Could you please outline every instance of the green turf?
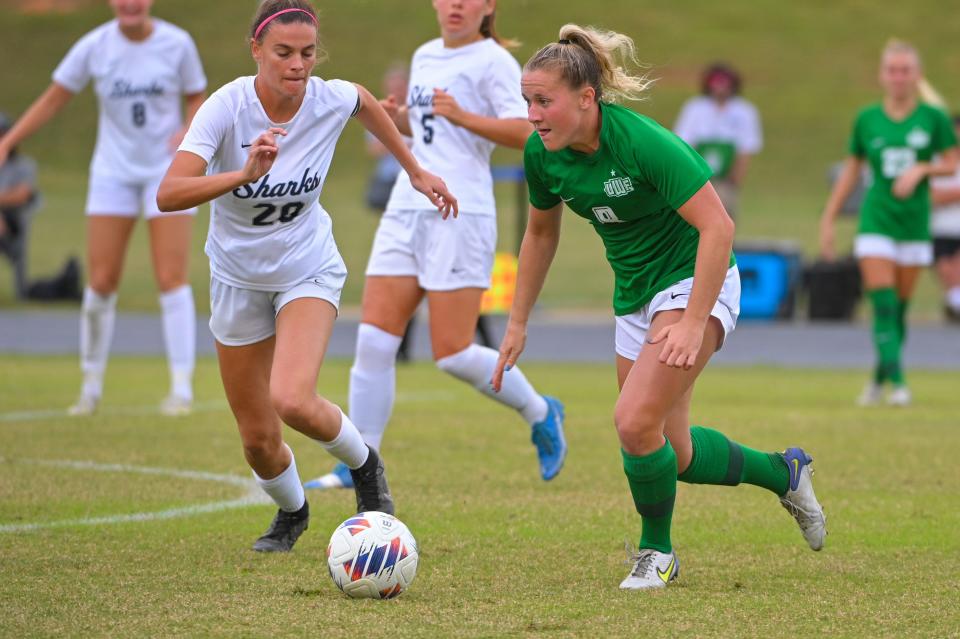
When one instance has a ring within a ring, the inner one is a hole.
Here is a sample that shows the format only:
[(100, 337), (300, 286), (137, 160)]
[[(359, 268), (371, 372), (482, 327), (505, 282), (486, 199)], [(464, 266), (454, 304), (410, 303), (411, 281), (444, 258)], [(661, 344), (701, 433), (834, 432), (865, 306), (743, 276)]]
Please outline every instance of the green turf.
[[(830, 535), (822, 553), (809, 552), (793, 522), (771, 495), (759, 489), (680, 485), (673, 537), (682, 563), (682, 578), (664, 593), (620, 593), (624, 539), (636, 540), (638, 529), (610, 420), (616, 395), (611, 366), (526, 365), (532, 380), (567, 403), (570, 454), (561, 476), (547, 486), (538, 479), (533, 448), (518, 418), (426, 365), (400, 368), (400, 399), (384, 450), (400, 516), (416, 535), (423, 555), (412, 590), (392, 602), (348, 601), (325, 574), (324, 551), (330, 531), (351, 512), (351, 493), (311, 494), (312, 527), (288, 556), (256, 556), (247, 547), (270, 521), (271, 508), (258, 506), (164, 521), (55, 528), (17, 534), (0, 533), (0, 636), (286, 636), (559, 637), (686, 636), (690, 637), (951, 636), (960, 625), (956, 576), (960, 571), (960, 497), (956, 491), (956, 378), (942, 373), (911, 372), (917, 406), (906, 410), (853, 408), (852, 401), (863, 380), (863, 373), (714, 368), (703, 374), (691, 417), (751, 446), (768, 449), (802, 444), (816, 457), (816, 486), (829, 518)], [(6, 358), (0, 367), (0, 526), (160, 510), (241, 497), (244, 489), (204, 481), (37, 465), (36, 460), (68, 460), (248, 475), (212, 360), (200, 360), (197, 383), (199, 411), (187, 419), (163, 419), (151, 412), (166, 382), (162, 360), (117, 358), (111, 363), (102, 415), (94, 419), (32, 418), (22, 413), (66, 406), (78, 382), (73, 358)], [(290, 432), (303, 478), (330, 468), (330, 459), (315, 445)], [(346, 392), (347, 362), (329, 362), (321, 374), (320, 389), (341, 402)]]
[[(859, 1), (783, 3), (777, 0), (736, 0), (731, 2), (651, 0), (640, 7), (632, 0), (585, 3), (574, 0), (529, 0), (500, 4), (498, 22), (501, 32), (524, 41), (516, 56), (525, 61), (541, 44), (553, 40), (561, 23), (571, 21), (616, 28), (636, 38), (640, 57), (653, 64), (653, 73), (661, 79), (648, 102), (637, 107), (670, 126), (682, 102), (695, 91), (699, 71), (706, 62), (721, 57), (743, 69), (747, 96), (761, 108), (767, 147), (752, 166), (737, 227), (740, 238), (796, 238), (811, 256), (816, 246), (816, 219), (827, 195), (825, 172), (828, 164), (843, 155), (850, 123), (858, 106), (877, 97), (874, 77), (879, 48), (891, 34), (915, 41), (926, 55), (927, 73), (948, 99), (960, 100), (960, 53), (955, 46), (954, 22), (942, 19), (943, 5), (936, 0), (884, 5), (882, 12)], [(89, 90), (24, 147), (42, 163), (41, 183), (48, 200), (32, 243), (34, 275), (50, 274), (68, 253), (82, 254), (85, 175), (94, 140), (95, 104)], [(382, 70), (394, 59), (407, 60), (416, 46), (437, 34), (434, 14), (427, 0), (352, 0), (348, 2), (322, 2), (322, 36), (331, 58), (317, 73), (359, 81), (377, 91)], [(15, 52), (20, 72), (5, 74), (0, 109), (18, 114), (43, 90), (56, 63), (79, 36), (111, 15), (103, 2), (86, 2), (80, 12), (63, 15), (23, 16), (12, 11), (14, 3), (0, 3), (0, 20), (4, 25), (4, 50)], [(364, 211), (362, 193), (371, 162), (363, 156), (361, 127), (351, 124), (342, 141), (321, 201), (334, 217), (336, 236), (352, 273), (343, 297), (347, 306), (357, 304), (375, 219)], [(254, 2), (166, 0), (155, 5), (156, 13), (188, 29), (196, 39), (213, 89), (254, 69), (243, 42)], [(609, 308), (612, 280), (590, 227), (572, 218), (568, 219), (553, 276), (544, 291), (543, 304), (554, 307)], [(132, 242), (120, 298), (121, 309), (156, 310), (156, 302), (146, 243), (142, 231)], [(206, 304), (207, 269), (201, 249), (207, 213), (199, 218), (191, 275), (202, 309)], [(501, 248), (515, 247), (513, 192), (508, 188), (497, 193), (502, 213)], [(914, 310), (933, 318), (939, 311), (935, 285), (925, 277)], [(12, 304), (11, 282), (0, 265), (0, 306)], [(497, 163), (517, 163), (517, 152), (497, 152)], [(842, 223), (841, 237), (850, 238), (852, 221)]]

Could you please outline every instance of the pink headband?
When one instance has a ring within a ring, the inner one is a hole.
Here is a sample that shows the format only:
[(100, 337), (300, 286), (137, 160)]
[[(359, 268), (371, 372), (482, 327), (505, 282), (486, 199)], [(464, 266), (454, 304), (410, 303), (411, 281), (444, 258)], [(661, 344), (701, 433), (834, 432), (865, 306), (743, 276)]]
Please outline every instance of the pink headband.
[(266, 25), (279, 16), (287, 13), (296, 12), (301, 12), (309, 16), (316, 26), (317, 21), (314, 15), (308, 11), (300, 8), (289, 8), (277, 12), (264, 19), (257, 28), (254, 35), (254, 39), (256, 40)]

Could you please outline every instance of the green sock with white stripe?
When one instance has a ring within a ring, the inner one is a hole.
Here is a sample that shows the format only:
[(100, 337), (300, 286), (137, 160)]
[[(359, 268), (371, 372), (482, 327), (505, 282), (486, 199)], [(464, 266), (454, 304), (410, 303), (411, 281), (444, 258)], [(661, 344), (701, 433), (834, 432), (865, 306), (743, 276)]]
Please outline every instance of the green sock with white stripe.
[(678, 480), (687, 483), (736, 486), (741, 483), (751, 484), (765, 488), (780, 496), (785, 494), (789, 486), (789, 469), (781, 454), (758, 451), (729, 440), (726, 436), (715, 430), (699, 426), (692, 426), (690, 430), (693, 449), (692, 459), (687, 469), (678, 476)]

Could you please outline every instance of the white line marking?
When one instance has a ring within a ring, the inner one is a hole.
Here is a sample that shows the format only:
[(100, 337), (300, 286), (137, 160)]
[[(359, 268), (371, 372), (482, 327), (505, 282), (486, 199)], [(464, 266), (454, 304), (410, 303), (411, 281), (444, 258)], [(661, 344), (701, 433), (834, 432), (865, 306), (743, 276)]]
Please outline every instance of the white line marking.
[(158, 511), (65, 520), (36, 523), (0, 525), (0, 534), (5, 533), (26, 532), (44, 529), (78, 526), (88, 526), (134, 522), (165, 520), (269, 503), (269, 498), (263, 494), (252, 478), (248, 479), (234, 475), (210, 473), (209, 472), (116, 464), (103, 464), (90, 461), (50, 460), (15, 460), (0, 457), (0, 463), (23, 464), (103, 472), (121, 472), (163, 476), (228, 484), (246, 489), (245, 494), (240, 498), (181, 507)]
[[(65, 418), (80, 420), (89, 418), (68, 416), (66, 409), (48, 409), (44, 410), (28, 410), (0, 413), (0, 423), (9, 423), (39, 421), (54, 419)], [(395, 403), (425, 403), (437, 401), (447, 401), (455, 398), (455, 394), (447, 391), (419, 391), (415, 392), (397, 392)], [(112, 407), (101, 407), (93, 417), (104, 416), (139, 416), (160, 415), (159, 406), (114, 406)], [(193, 406), (193, 413), (221, 412), (230, 410), (227, 404), (223, 399), (203, 402), (195, 402)], [(326, 398), (338, 404), (344, 404), (347, 400), (346, 396), (333, 395)]]

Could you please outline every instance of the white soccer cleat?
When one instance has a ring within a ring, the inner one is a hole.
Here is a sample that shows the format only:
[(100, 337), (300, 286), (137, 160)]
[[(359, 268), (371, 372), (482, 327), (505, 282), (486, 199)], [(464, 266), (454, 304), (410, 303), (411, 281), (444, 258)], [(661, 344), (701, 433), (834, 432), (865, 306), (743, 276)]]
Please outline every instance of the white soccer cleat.
[(619, 587), (623, 590), (643, 590), (661, 588), (665, 588), (669, 582), (676, 579), (679, 574), (679, 562), (675, 552), (664, 553), (651, 549), (641, 549), (637, 554), (632, 554), (633, 567), (630, 573), (621, 583)]
[(862, 407), (875, 406), (880, 404), (883, 399), (883, 389), (882, 385), (870, 382), (864, 388), (857, 400), (857, 404)]
[(162, 415), (170, 417), (179, 417), (189, 415), (192, 411), (192, 399), (172, 394), (162, 400), (159, 410)]
[(891, 406), (902, 407), (909, 406), (912, 402), (912, 396), (910, 391), (905, 385), (901, 385), (893, 388), (893, 389), (887, 398), (887, 404)]
[(788, 489), (780, 501), (783, 506), (796, 520), (805, 539), (812, 550), (819, 551), (823, 546), (827, 532), (825, 526), (825, 514), (815, 495), (812, 485), (812, 458), (800, 448), (789, 448), (782, 454), (788, 466), (790, 475)]
[(70, 406), (67, 410), (68, 415), (73, 416), (91, 416), (96, 412), (99, 402), (99, 397), (85, 394), (81, 394), (76, 403)]

